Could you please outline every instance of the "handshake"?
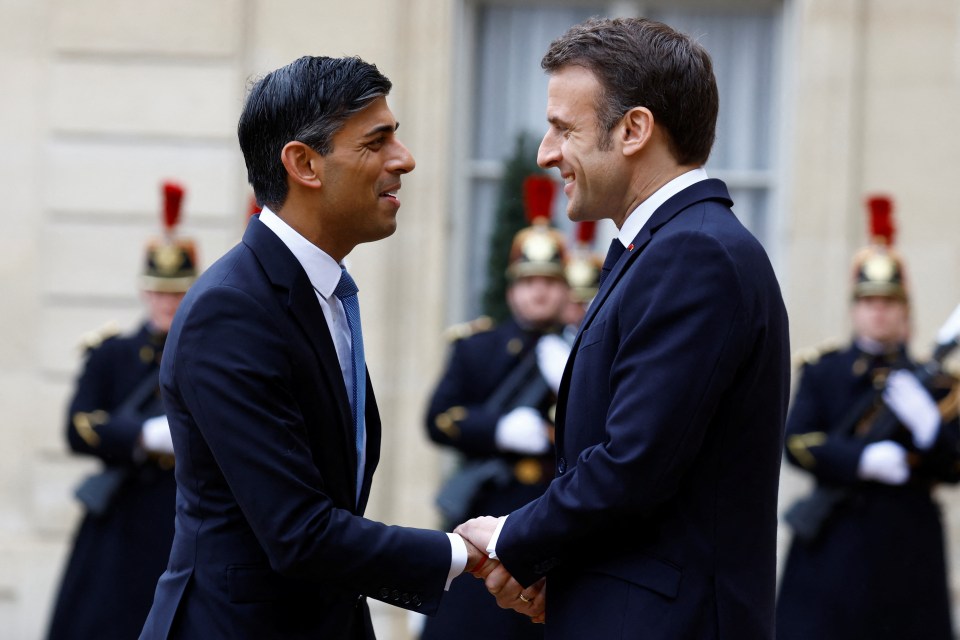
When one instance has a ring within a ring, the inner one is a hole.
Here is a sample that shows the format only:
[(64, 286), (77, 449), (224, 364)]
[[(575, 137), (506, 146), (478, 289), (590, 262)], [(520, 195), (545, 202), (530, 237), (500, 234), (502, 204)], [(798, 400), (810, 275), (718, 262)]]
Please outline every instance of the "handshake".
[(545, 623), (546, 578), (542, 578), (535, 583), (525, 588), (512, 577), (498, 560), (490, 559), (486, 551), (501, 519), (489, 516), (482, 516), (468, 521), (456, 527), (453, 532), (464, 538), (468, 551), (468, 559), (465, 571), (484, 581), (486, 587), (501, 608), (512, 609), (531, 618), (534, 623)]

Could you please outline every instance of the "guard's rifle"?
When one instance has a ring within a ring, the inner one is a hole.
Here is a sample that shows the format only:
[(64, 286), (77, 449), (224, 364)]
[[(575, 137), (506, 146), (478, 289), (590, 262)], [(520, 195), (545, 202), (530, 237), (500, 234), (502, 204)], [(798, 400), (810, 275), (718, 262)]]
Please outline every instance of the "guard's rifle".
[[(807, 543), (813, 542), (820, 534), (829, 518), (854, 493), (851, 487), (824, 486), (818, 484), (810, 495), (798, 499), (784, 514), (784, 519), (793, 529), (796, 538)], [(852, 432), (855, 427), (866, 421), (871, 425), (863, 437), (867, 444), (891, 439), (901, 425), (896, 415), (882, 400), (884, 386), (873, 392), (856, 405), (836, 433)], [(929, 361), (912, 370), (922, 385), (927, 388), (942, 371), (942, 364), (947, 357), (958, 345), (960, 338), (960, 305), (958, 305), (938, 332), (934, 351)]]
[[(512, 467), (501, 456), (477, 460), (463, 460), (443, 485), (437, 495), (435, 502), (448, 524), (453, 525), (461, 523), (468, 517), (470, 506), (481, 489), (487, 486), (504, 487), (513, 477)], [(484, 412), (493, 415), (503, 415), (516, 408), (524, 406), (538, 407), (551, 391), (539, 370), (536, 348), (530, 350), (504, 378), (483, 405)]]

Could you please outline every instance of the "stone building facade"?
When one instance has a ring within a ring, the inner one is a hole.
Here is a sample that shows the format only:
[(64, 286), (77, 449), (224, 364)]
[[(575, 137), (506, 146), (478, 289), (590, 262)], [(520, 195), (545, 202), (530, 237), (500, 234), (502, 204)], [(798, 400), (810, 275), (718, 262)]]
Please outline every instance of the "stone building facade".
[[(79, 511), (70, 494), (91, 464), (69, 455), (62, 436), (66, 400), (78, 369), (80, 336), (111, 321), (131, 329), (141, 315), (135, 279), (144, 242), (159, 231), (159, 183), (174, 178), (187, 187), (182, 233), (198, 239), (202, 264), (208, 264), (240, 239), (251, 197), (234, 133), (248, 79), (304, 54), (357, 55), (376, 63), (396, 85), (389, 101), (402, 126), (399, 134), (417, 158), (417, 170), (404, 181), (398, 233), (384, 242), (356, 248), (350, 269), (361, 284), (368, 358), (385, 424), (383, 455), (368, 516), (391, 523), (434, 526), (432, 497), (446, 462), (427, 441), (421, 423), (426, 399), (444, 362), (443, 327), (471, 315), (467, 284), (478, 277), (468, 255), (476, 226), (473, 181), (497, 179), (497, 162), (472, 155), (477, 108), (498, 98), (480, 90), (483, 50), (511, 19), (554, 25), (565, 19), (552, 12), (702, 16), (731, 25), (759, 16), (773, 52), (766, 112), (769, 161), (763, 174), (726, 167), (715, 172), (748, 192), (758, 183), (765, 192), (763, 236), (778, 269), (790, 313), (793, 345), (799, 347), (846, 336), (849, 258), (865, 239), (864, 193), (891, 193), (897, 204), (899, 247), (909, 264), (916, 308), (915, 352), (927, 353), (938, 324), (960, 300), (960, 221), (952, 192), (960, 169), (960, 0), (913, 0), (908, 11), (896, 0), (683, 0), (672, 2), (549, 2), (545, 0), (358, 0), (347, 2), (288, 0), (0, 0), (0, 183), (4, 191), (0, 245), (0, 328), (8, 337), (0, 345), (0, 586), (0, 640), (40, 639)], [(411, 622), (404, 613), (377, 607), (375, 620), (382, 638), (408, 639)], [(943, 491), (954, 548), (960, 546), (960, 495)], [(783, 502), (804, 489), (802, 481), (784, 471)], [(756, 62), (732, 60), (732, 75)], [(560, 35), (562, 26), (539, 37)]]

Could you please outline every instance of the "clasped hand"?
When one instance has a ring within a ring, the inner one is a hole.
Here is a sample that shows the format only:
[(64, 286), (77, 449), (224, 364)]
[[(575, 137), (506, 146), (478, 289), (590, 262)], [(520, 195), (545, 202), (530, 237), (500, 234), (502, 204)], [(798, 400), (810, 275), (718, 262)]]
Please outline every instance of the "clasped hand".
[[(546, 582), (543, 578), (526, 588), (513, 578), (499, 561), (487, 558), (486, 550), (498, 525), (498, 519), (490, 516), (483, 516), (465, 522), (454, 529), (454, 533), (458, 534), (468, 543), (471, 559), (468, 563), (468, 572), (484, 581), (486, 588), (495, 598), (499, 607), (514, 610), (530, 617), (533, 622), (542, 624), (545, 620)], [(483, 558), (472, 563), (475, 551), (483, 554)]]

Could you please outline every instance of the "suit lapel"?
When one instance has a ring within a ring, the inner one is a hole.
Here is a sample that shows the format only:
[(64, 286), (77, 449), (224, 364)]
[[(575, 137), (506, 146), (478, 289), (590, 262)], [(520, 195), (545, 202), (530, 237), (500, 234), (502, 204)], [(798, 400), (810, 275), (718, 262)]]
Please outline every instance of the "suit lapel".
[(707, 179), (690, 186), (671, 197), (659, 207), (638, 233), (629, 249), (622, 254), (611, 270), (591, 304), (580, 326), (562, 377), (559, 392), (556, 418), (557, 434), (557, 450), (561, 451), (563, 424), (573, 365), (583, 333), (590, 325), (620, 279), (649, 243), (655, 233), (685, 209), (699, 202), (710, 200), (719, 200), (729, 207), (733, 204), (726, 186), (720, 179)]
[[(286, 292), (283, 302), (311, 345), (324, 376), (329, 391), (338, 409), (339, 422), (346, 435), (345, 441), (352, 445), (355, 440), (352, 412), (347, 394), (333, 340), (315, 292), (302, 266), (279, 238), (254, 216), (250, 219), (243, 241), (254, 253), (274, 287)], [(357, 454), (354, 446), (348, 446), (345, 454), (352, 461), (353, 477), (356, 476)]]
[(612, 268), (589, 308), (579, 329), (573, 349), (575, 354), (581, 334), (590, 324), (616, 284), (630, 265), (649, 243), (654, 233), (675, 217), (682, 211), (692, 205), (705, 200), (723, 200), (728, 207), (733, 205), (726, 187), (722, 181), (715, 179), (708, 179), (694, 184), (671, 197), (658, 208), (638, 233), (628, 250), (624, 252)]

